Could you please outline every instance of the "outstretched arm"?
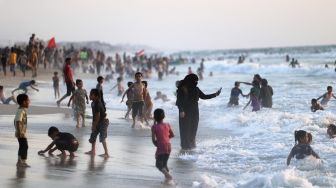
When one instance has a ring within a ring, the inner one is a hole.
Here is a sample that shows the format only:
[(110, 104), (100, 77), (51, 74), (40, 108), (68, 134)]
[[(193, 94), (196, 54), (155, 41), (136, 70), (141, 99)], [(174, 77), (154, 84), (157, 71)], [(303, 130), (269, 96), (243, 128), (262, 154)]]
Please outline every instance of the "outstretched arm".
[(321, 96), (316, 99), (318, 100), (322, 98), (326, 95), (326, 93)]
[(334, 94), (333, 93), (332, 96), (335, 100), (336, 98)]
[(38, 93), (39, 89), (35, 88), (32, 84), (30, 87), (36, 91), (37, 91)]
[(248, 85), (252, 85), (252, 83), (248, 82), (240, 82), (239, 80), (239, 83), (242, 83)]
[(199, 92), (199, 97), (202, 99), (209, 99), (213, 98), (217, 96), (221, 93), (221, 88), (216, 92), (212, 94), (207, 95), (202, 92), (199, 88), (197, 88)]
[[(48, 151), (52, 149), (52, 148), (55, 144), (54, 140), (51, 144), (49, 144), (45, 150), (41, 150), (37, 153), (40, 155), (43, 154)], [(51, 154), (52, 154), (52, 152), (48, 152)]]

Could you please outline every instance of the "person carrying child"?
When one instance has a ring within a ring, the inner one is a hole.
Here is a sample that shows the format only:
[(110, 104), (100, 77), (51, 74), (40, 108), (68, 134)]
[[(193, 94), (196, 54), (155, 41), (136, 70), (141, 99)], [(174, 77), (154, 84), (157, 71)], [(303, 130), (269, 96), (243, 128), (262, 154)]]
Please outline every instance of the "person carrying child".
[(53, 141), (48, 145), (46, 149), (42, 150), (39, 151), (38, 154), (41, 155), (47, 152), (51, 155), (56, 150), (60, 150), (61, 152), (60, 156), (64, 157), (66, 156), (66, 152), (64, 151), (68, 151), (70, 154), (70, 156), (71, 158), (75, 157), (74, 152), (77, 151), (79, 144), (78, 140), (71, 134), (66, 132), (59, 132), (58, 128), (53, 126), (48, 129), (48, 135)]
[(295, 145), (292, 149), (287, 158), (287, 165), (289, 165), (292, 158), (300, 159), (304, 159), (306, 157), (311, 155), (318, 159), (320, 159), (320, 158), (317, 153), (313, 150), (309, 143), (311, 142), (310, 138), (309, 137), (309, 133), (303, 130), (299, 130), (294, 132), (295, 141)]
[(17, 103), (19, 104), (19, 108), (18, 108), (14, 119), (15, 135), (19, 143), (18, 158), (18, 160), (16, 166), (19, 167), (31, 167), (26, 163), (27, 157), (28, 147), (28, 143), (26, 134), (27, 130), (27, 111), (29, 107), (30, 103), (30, 101), (28, 95), (24, 94), (19, 94), (17, 97)]
[(156, 150), (155, 156), (156, 160), (156, 166), (160, 172), (161, 171), (164, 174), (165, 178), (165, 183), (167, 184), (171, 183), (172, 179), (172, 177), (169, 172), (167, 165), (168, 160), (171, 152), (171, 147), (170, 138), (174, 137), (174, 134), (169, 123), (164, 123), (163, 120), (165, 116), (164, 110), (160, 109), (156, 109), (154, 112), (154, 124), (151, 129), (152, 131), (152, 141), (154, 145), (157, 149)]

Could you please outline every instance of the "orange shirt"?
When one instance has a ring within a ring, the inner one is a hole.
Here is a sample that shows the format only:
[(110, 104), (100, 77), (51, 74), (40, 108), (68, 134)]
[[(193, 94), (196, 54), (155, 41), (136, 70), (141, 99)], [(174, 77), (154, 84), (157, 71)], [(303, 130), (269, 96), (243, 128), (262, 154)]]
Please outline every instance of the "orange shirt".
[(11, 52), (9, 59), (9, 64), (11, 64), (15, 65), (17, 61), (17, 54), (15, 52)]

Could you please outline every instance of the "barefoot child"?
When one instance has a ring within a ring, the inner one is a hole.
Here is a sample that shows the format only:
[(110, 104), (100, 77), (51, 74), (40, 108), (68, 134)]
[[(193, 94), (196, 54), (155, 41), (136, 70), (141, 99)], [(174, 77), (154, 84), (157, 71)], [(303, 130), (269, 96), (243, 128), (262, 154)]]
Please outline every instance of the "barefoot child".
[[(45, 150), (41, 150), (37, 153), (40, 155), (45, 154), (43, 153), (47, 152), (51, 155), (56, 150), (60, 150), (61, 152), (61, 154), (60, 155), (64, 157), (66, 156), (66, 152), (64, 151), (68, 151), (70, 153), (70, 157), (75, 157), (74, 152), (77, 151), (79, 144), (78, 140), (72, 135), (72, 134), (64, 132), (59, 132), (58, 128), (57, 128), (53, 126), (48, 129), (48, 135), (53, 141), (48, 146)], [(55, 144), (55, 148), (54, 146)]]
[(125, 95), (127, 98), (126, 104), (127, 106), (127, 111), (125, 115), (125, 119), (128, 119), (129, 118), (129, 114), (132, 109), (132, 99), (133, 95), (132, 91), (133, 93), (132, 89), (130, 89), (133, 84), (133, 82), (129, 82), (127, 83), (128, 87), (128, 88), (124, 93), (122, 97), (121, 104), (124, 100)]
[(152, 141), (153, 143), (157, 148), (155, 155), (156, 161), (156, 167), (164, 174), (165, 178), (165, 183), (169, 184), (172, 179), (172, 177), (169, 173), (169, 168), (168, 170), (167, 164), (171, 150), (170, 138), (174, 137), (174, 134), (169, 123), (164, 123), (163, 120), (165, 118), (165, 114), (163, 110), (161, 109), (156, 109), (154, 112), (154, 124), (151, 129), (152, 129)]
[(30, 104), (30, 101), (28, 95), (24, 94), (19, 94), (17, 97), (17, 102), (19, 105), (19, 107), (16, 113), (14, 121), (15, 131), (15, 135), (18, 140), (19, 144), (18, 156), (17, 167), (30, 167), (26, 162), (27, 158), (28, 144), (26, 135), (27, 125), (27, 111)]
[(297, 158), (295, 159), (303, 159), (307, 156), (311, 155), (318, 159), (320, 158), (317, 153), (314, 152), (314, 151), (309, 144), (309, 142), (311, 142), (309, 138), (309, 133), (303, 130), (299, 130), (294, 132), (295, 140), (295, 145), (288, 156), (287, 161), (287, 165), (289, 165), (292, 158), (295, 157)]
[(92, 122), (92, 132), (90, 136), (89, 142), (91, 143), (91, 150), (85, 153), (94, 156), (96, 153), (96, 140), (99, 133), (99, 140), (102, 144), (104, 149), (104, 154), (100, 155), (101, 156), (105, 158), (109, 157), (107, 145), (106, 141), (107, 135), (107, 128), (109, 123), (107, 118), (106, 117), (106, 111), (101, 101), (100, 97), (100, 93), (98, 89), (92, 89), (90, 92), (90, 100), (92, 100), (91, 104), (93, 117)]
[(83, 84), (82, 80), (78, 79), (76, 81), (76, 85), (78, 89), (74, 91), (72, 96), (70, 98), (68, 103), (68, 107), (69, 107), (72, 100), (73, 100), (73, 105), (74, 115), (77, 122), (76, 127), (79, 128), (80, 126), (80, 117), (82, 120), (82, 127), (85, 127), (85, 114), (86, 106), (85, 101), (86, 99), (86, 103), (89, 104), (87, 93), (85, 89), (83, 89)]
[(54, 76), (52, 77), (53, 83), (54, 92), (55, 98), (56, 99), (60, 97), (59, 82), (58, 72), (56, 72), (58, 71), (54, 72)]

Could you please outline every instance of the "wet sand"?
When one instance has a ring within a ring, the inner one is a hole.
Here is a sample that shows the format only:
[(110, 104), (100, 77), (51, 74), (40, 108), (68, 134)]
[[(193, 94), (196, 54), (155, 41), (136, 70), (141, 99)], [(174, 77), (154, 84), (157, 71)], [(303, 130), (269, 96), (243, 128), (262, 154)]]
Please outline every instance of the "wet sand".
[[(57, 112), (57, 108), (49, 107), (36, 107), (32, 106), (31, 112), (28, 116), (28, 139), (29, 147), (27, 160), (31, 167), (26, 169), (17, 169), (15, 165), (18, 147), (18, 143), (14, 135), (13, 119), (15, 115), (9, 115), (1, 110), (0, 121), (0, 135), (1, 139), (0, 150), (1, 153), (0, 158), (1, 163), (0, 182), (7, 187), (23, 187), (27, 188), (50, 187), (78, 187), (118, 187), (170, 187), (162, 184), (163, 176), (155, 167), (155, 161), (154, 157), (155, 149), (151, 142), (150, 129), (134, 129), (130, 128), (131, 121), (127, 121), (117, 117), (122, 117), (124, 112), (118, 111), (109, 114), (110, 124), (108, 131), (108, 146), (111, 157), (106, 160), (100, 156), (91, 157), (83, 153), (91, 148), (88, 141), (91, 126), (75, 129), (75, 123), (70, 116), (65, 113), (59, 113), (50, 115), (46, 115), (46, 109), (51, 110), (48, 112)], [(59, 157), (46, 154), (42, 157), (36, 153), (45, 147), (52, 141), (47, 135), (47, 130), (50, 125), (57, 126), (61, 131), (73, 133), (81, 143), (74, 159), (67, 158), (63, 159)], [(185, 161), (178, 158), (180, 154), (179, 147), (179, 137), (172, 139), (173, 151), (168, 165), (178, 185), (171, 187), (191, 187), (193, 181), (198, 180), (201, 174), (191, 161)], [(97, 144), (97, 155), (103, 152), (101, 144)], [(8, 111), (12, 110), (15, 105), (11, 105)]]
[[(29, 148), (27, 161), (31, 168), (23, 169), (17, 169), (15, 165), (17, 160), (18, 143), (14, 135), (14, 128), (13, 123), (14, 115), (18, 106), (16, 104), (6, 105), (0, 105), (0, 170), (0, 183), (6, 187), (44, 188), (45, 187), (81, 187), (85, 188), (98, 187), (147, 187), (192, 187), (193, 181), (199, 181), (201, 176), (207, 172), (197, 168), (193, 160), (183, 160), (179, 156), (185, 154), (180, 152), (179, 140), (178, 123), (176, 117), (167, 117), (166, 121), (172, 124), (176, 137), (171, 140), (173, 149), (168, 164), (174, 179), (177, 185), (173, 186), (166, 186), (161, 183), (164, 179), (162, 174), (155, 168), (155, 148), (151, 142), (150, 129), (131, 129), (131, 120), (126, 120), (122, 118), (125, 112), (113, 109), (108, 109), (108, 117), (110, 121), (110, 125), (108, 129), (108, 139), (107, 139), (109, 151), (111, 157), (107, 160), (98, 156), (93, 157), (83, 154), (91, 148), (88, 141), (91, 130), (91, 119), (86, 119), (86, 127), (77, 129), (71, 115), (72, 112), (70, 108), (65, 108), (63, 103), (62, 108), (57, 108), (53, 96), (50, 96), (51, 77), (54, 70), (44, 71), (40, 72), (36, 79), (40, 88), (40, 92), (30, 91), (28, 92), (31, 99), (33, 101), (28, 113), (28, 140)], [(63, 159), (59, 157), (46, 154), (43, 157), (37, 154), (38, 151), (47, 147), (51, 140), (47, 135), (47, 131), (50, 126), (56, 126), (63, 132), (68, 132), (74, 134), (78, 138), (80, 145), (76, 153), (76, 157), (72, 160), (68, 158)], [(18, 76), (14, 78), (7, 76), (5, 79), (1, 76), (1, 84), (5, 85), (6, 96), (8, 96), (12, 88), (14, 88), (23, 80), (29, 80), (29, 77)], [(209, 137), (223, 137), (223, 131), (212, 131), (202, 126), (202, 121), (200, 123), (198, 139)], [(99, 142), (97, 145), (97, 155), (103, 152), (102, 146)], [(91, 75), (85, 75), (77, 74), (77, 78), (79, 77), (86, 78), (90, 77), (94, 78), (97, 76)], [(91, 117), (91, 109), (87, 109), (87, 116)], [(40, 96), (45, 96), (45, 99), (41, 99)]]

